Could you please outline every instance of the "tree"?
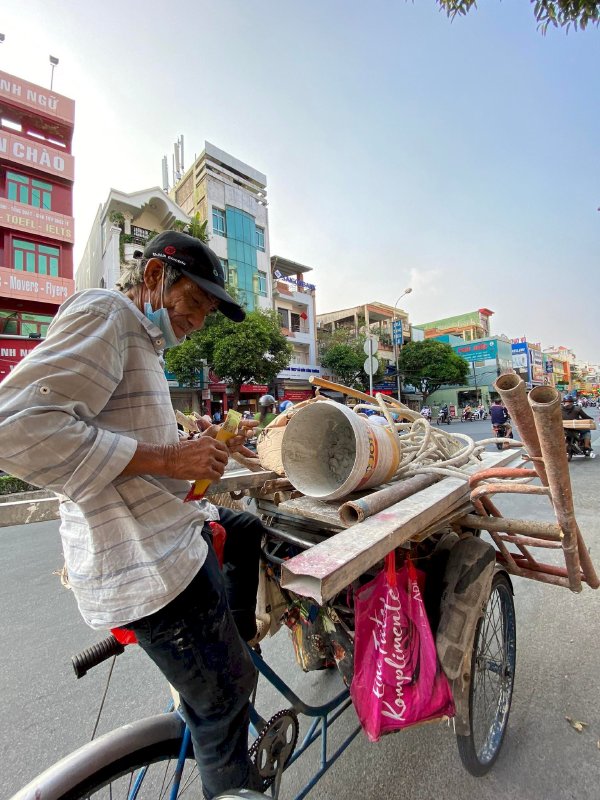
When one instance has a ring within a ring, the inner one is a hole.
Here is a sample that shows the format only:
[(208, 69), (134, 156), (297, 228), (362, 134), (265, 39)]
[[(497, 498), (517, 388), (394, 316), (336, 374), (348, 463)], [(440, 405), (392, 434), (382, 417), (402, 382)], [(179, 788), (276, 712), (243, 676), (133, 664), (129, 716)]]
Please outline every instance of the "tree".
[(208, 317), (204, 328), (192, 334), (189, 339), (178, 347), (167, 351), (165, 359), (167, 369), (174, 374), (181, 385), (198, 386), (200, 360), (204, 358), (221, 378), (233, 388), (232, 406), (237, 407), (241, 385), (250, 382), (272, 384), (279, 372), (289, 365), (292, 349), (281, 332), (279, 318), (273, 310), (255, 310), (247, 314), (243, 322), (235, 323), (221, 314)]
[(199, 212), (197, 212), (191, 219), (189, 223), (185, 223), (177, 219), (173, 224), (174, 229), (188, 234), (200, 240), (205, 243), (209, 243), (209, 235), (207, 229), (208, 220), (201, 221)]
[(399, 358), (399, 370), (406, 381), (419, 388), (422, 393), (424, 404), (429, 395), (443, 385), (460, 385), (465, 383), (469, 374), (469, 365), (465, 360), (456, 354), (450, 345), (431, 339), (407, 343), (401, 350)]
[[(366, 356), (364, 350), (365, 334), (356, 335), (353, 328), (347, 328), (339, 327), (333, 333), (319, 332), (319, 355), (321, 365), (329, 369), (338, 380), (346, 386), (365, 390), (369, 384), (369, 378), (363, 368)], [(384, 371), (382, 363), (373, 378), (374, 383), (382, 378)]]
[[(534, 13), (540, 29), (544, 34), (550, 25), (557, 27), (570, 27), (585, 29), (589, 23), (597, 26), (600, 21), (600, 3), (596, 0), (529, 0), (534, 7)], [(451, 19), (458, 15), (466, 15), (472, 8), (477, 6), (476, 0), (438, 0), (438, 3)]]

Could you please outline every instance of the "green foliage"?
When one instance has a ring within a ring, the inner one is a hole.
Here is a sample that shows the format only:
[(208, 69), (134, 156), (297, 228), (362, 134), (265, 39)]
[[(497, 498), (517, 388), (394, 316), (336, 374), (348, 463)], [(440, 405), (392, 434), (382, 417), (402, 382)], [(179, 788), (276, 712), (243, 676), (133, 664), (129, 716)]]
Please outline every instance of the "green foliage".
[(236, 323), (219, 314), (208, 317), (204, 329), (192, 334), (190, 338), (180, 346), (167, 351), (165, 358), (167, 369), (175, 374), (182, 385), (198, 386), (200, 361), (203, 357), (216, 373), (227, 383), (231, 384), (234, 392), (234, 406), (238, 402), (240, 386), (251, 381), (262, 384), (272, 384), (279, 372), (288, 366), (292, 352), (292, 348), (281, 333), (279, 317), (273, 310), (257, 310), (247, 313), (244, 322)]
[[(529, 0), (534, 8), (534, 14), (541, 32), (545, 33), (550, 25), (554, 27), (564, 27), (568, 29), (571, 25), (576, 29), (585, 29), (589, 23), (597, 26), (600, 21), (600, 2), (589, 0)], [(473, 7), (477, 7), (476, 0), (438, 0), (438, 3), (451, 19), (459, 15), (466, 15)]]
[(199, 211), (191, 218), (191, 222), (187, 223), (177, 220), (173, 223), (173, 229), (179, 231), (187, 233), (192, 236), (199, 239), (205, 243), (208, 243), (209, 239), (209, 235), (207, 230), (208, 220), (201, 221)]
[(428, 395), (444, 385), (460, 385), (466, 383), (469, 372), (469, 365), (465, 360), (456, 354), (450, 345), (431, 339), (406, 344), (401, 350), (399, 358), (399, 369), (404, 381), (411, 383), (422, 392), (424, 403)]
[[(365, 359), (364, 344), (366, 338), (364, 334), (355, 335), (353, 328), (337, 328), (333, 334), (322, 333), (319, 338), (320, 364), (330, 370), (339, 381), (346, 386), (366, 390), (369, 385), (369, 378), (363, 368)], [(375, 383), (383, 377), (384, 369), (381, 363), (378, 372), (372, 377)]]
[(0, 476), (0, 495), (5, 495), (15, 493), (38, 490), (39, 487), (30, 484), (20, 479), (10, 475)]

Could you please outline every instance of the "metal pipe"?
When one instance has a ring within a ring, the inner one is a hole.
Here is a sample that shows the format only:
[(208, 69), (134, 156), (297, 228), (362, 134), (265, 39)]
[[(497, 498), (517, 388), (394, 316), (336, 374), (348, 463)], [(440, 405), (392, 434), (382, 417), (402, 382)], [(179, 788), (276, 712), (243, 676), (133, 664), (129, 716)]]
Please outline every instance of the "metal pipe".
[(582, 591), (578, 546), (578, 530), (575, 518), (573, 501), (561, 414), (559, 393), (554, 387), (540, 386), (533, 389), (529, 395), (529, 402), (533, 415), (544, 462), (555, 514), (564, 535), (562, 543), (569, 581), (569, 588), (576, 593)]
[(518, 428), (519, 435), (524, 444), (528, 454), (533, 459), (533, 463), (543, 485), (548, 485), (548, 480), (544, 463), (539, 458), (542, 454), (540, 442), (531, 407), (527, 399), (527, 390), (524, 382), (517, 374), (508, 373), (496, 379), (495, 386), (512, 419)]
[(484, 517), (474, 514), (467, 514), (459, 520), (459, 524), (465, 527), (499, 532), (509, 534), (526, 534), (541, 540), (559, 542), (562, 538), (562, 533), (557, 523), (520, 519)]
[(372, 493), (364, 497), (346, 502), (341, 506), (338, 513), (341, 520), (347, 527), (362, 521), (368, 517), (385, 509), (391, 505), (412, 495), (437, 482), (440, 478), (435, 475), (418, 475), (398, 482), (393, 485)]

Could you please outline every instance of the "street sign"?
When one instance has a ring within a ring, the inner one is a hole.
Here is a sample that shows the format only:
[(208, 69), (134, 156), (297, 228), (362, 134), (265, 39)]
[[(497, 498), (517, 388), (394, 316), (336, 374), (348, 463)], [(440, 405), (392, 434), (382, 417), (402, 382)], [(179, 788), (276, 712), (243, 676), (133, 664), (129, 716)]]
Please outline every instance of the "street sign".
[(379, 366), (379, 362), (377, 358), (373, 357), (367, 357), (364, 363), (363, 368), (366, 374), (371, 376), (375, 374), (378, 370)]
[(377, 353), (379, 341), (377, 336), (371, 335), (366, 337), (364, 345), (364, 352), (366, 356), (371, 356)]

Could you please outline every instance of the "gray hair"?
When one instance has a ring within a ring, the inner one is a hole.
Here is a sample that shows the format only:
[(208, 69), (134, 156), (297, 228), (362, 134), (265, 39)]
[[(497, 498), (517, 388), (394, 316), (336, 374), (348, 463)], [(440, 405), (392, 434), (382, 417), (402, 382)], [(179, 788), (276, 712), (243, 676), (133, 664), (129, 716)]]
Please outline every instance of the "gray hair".
[[(144, 283), (144, 271), (149, 259), (145, 258), (139, 258), (125, 263), (121, 267), (119, 279), (116, 284), (116, 288), (122, 292), (126, 292)], [(160, 258), (164, 271), (164, 288), (168, 289), (177, 281), (182, 277), (182, 272)]]

